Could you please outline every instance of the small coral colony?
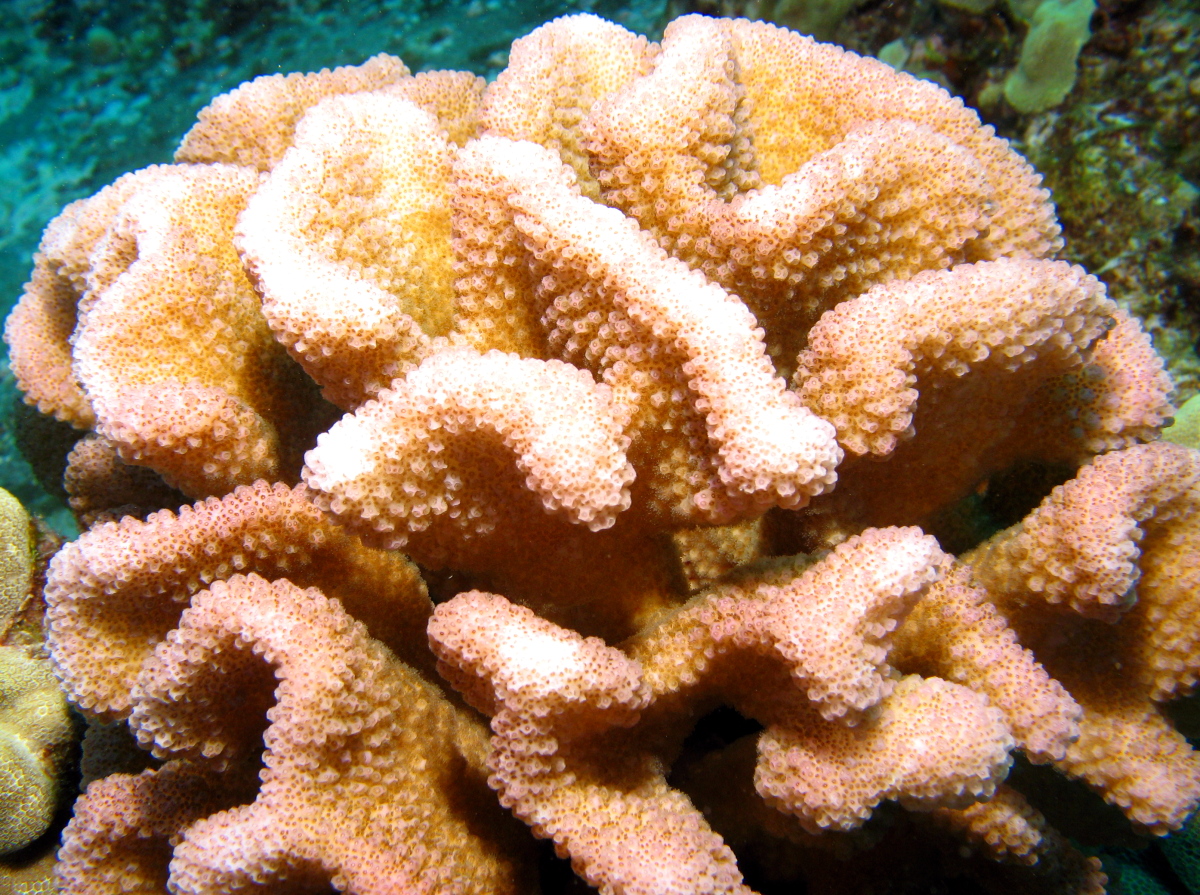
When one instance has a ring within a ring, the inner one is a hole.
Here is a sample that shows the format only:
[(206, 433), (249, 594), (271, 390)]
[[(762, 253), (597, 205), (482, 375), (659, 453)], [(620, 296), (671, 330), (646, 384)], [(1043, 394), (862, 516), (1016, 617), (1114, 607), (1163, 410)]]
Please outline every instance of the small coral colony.
[[(1200, 761), (1164, 708), (1193, 689), (1200, 664), (1200, 452), (1161, 439), (1171, 385), (1144, 332), (1086, 271), (1059, 260), (1060, 231), (1039, 175), (960, 102), (933, 84), (766, 23), (686, 16), (654, 43), (590, 14), (557, 19), (517, 42), (494, 84), (456, 71), (411, 75), (399, 59), (379, 55), (356, 67), (257, 79), (211, 101), (168, 164), (133, 172), (63, 211), (46, 229), (28, 289), (5, 326), (14, 372), (30, 404), (87, 433), (69, 454), (64, 481), (84, 533), (52, 559), (44, 591), (52, 668), (90, 725), (84, 744), (85, 784), (63, 836), (56, 872), (65, 893), (289, 891), (515, 893), (555, 890), (546, 839), (579, 877), (603, 893), (739, 893), (798, 879), (812, 892), (907, 890), (923, 872), (962, 875), (990, 892), (1104, 892), (1102, 866), (1037, 809), (1056, 788), (1147, 838), (1177, 830), (1200, 801)], [(983, 527), (984, 504), (1008, 487), (1018, 509)]]

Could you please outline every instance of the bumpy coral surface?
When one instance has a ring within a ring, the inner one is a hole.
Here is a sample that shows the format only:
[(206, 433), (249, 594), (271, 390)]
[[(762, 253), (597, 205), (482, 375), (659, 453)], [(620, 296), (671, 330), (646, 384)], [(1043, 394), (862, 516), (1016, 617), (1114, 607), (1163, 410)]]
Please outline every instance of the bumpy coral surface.
[[(336, 888), (359, 892), (519, 892), (521, 849), (499, 840), (482, 820), (503, 821), (471, 773), (481, 733), (410, 667), (398, 661), (334, 600), (282, 580), (270, 583), (256, 575), (238, 575), (196, 596), (167, 643), (147, 662), (134, 697), (130, 726), (166, 765), (137, 776), (114, 774), (88, 789), (64, 838), (62, 879), (68, 892), (152, 884), (159, 869), (153, 860), (130, 862), (128, 856), (162, 848), (159, 837), (175, 846), (170, 877), (184, 891), (232, 891), (265, 876), (297, 886), (330, 875)], [(250, 804), (240, 804), (234, 784), (245, 790), (246, 758), (262, 751), (258, 790)], [(156, 829), (138, 830), (130, 818), (139, 813), (162, 819)], [(278, 681), (265, 731), (263, 698), (271, 699), (270, 674)], [(118, 846), (111, 852), (95, 848), (105, 840)]]
[[(75, 736), (66, 699), (39, 642), (23, 636), (19, 621), (34, 597), (36, 542), (32, 521), (16, 498), (0, 488), (0, 857), (12, 855), (36, 840), (49, 827), (63, 795)], [(8, 881), (13, 868), (0, 865), (0, 881)]]
[(1200, 802), (1200, 761), (1163, 710), (1200, 678), (1196, 452), (1158, 441), (1171, 385), (1139, 324), (1116, 308), (1095, 276), (1063, 262), (1055, 213), (1036, 173), (956, 98), (888, 67), (766, 24), (690, 16), (672, 22), (659, 45), (587, 14), (555, 20), (513, 45), (508, 68), (490, 85), (462, 73), (409, 74), (400, 61), (380, 56), (355, 69), (260, 79), (213, 101), (170, 164), (136, 172), (66, 210), (48, 227), (27, 292), (5, 327), (16, 373), (30, 403), (93, 434), (72, 453), (65, 476), (85, 533), (56, 557), (46, 589), (54, 664), (73, 700), (96, 723), (85, 760), (91, 782), (66, 833), (59, 874), (69, 892), (280, 890), (507, 892), (556, 889), (553, 859), (530, 852), (532, 837), (545, 839), (602, 893), (737, 893), (802, 878), (818, 892), (849, 865), (885, 890), (898, 838), (921, 840), (998, 891), (1103, 892), (1105, 876), (1039, 813), (1040, 787), (1005, 781), (1017, 755), (1090, 788), (1147, 836), (1177, 829)]

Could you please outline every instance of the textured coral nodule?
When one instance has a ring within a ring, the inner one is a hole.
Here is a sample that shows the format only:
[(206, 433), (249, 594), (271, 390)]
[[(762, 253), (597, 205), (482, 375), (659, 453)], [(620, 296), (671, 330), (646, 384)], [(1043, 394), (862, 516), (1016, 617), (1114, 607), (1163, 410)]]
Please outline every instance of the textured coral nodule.
[[(10, 856), (36, 841), (49, 827), (64, 795), (75, 736), (66, 699), (40, 644), (25, 634), (19, 622), (34, 599), (37, 548), (33, 523), (21, 504), (8, 492), (0, 488), (0, 857)], [(7, 868), (0, 866), (0, 879), (6, 879)]]
[(1085, 270), (1059, 260), (1060, 228), (1038, 174), (955, 97), (881, 64), (761, 22), (683, 16), (657, 44), (590, 14), (555, 19), (513, 45), (508, 66), (491, 85), (464, 72), (414, 74), (386, 55), (335, 71), (260, 78), (212, 101), (169, 164), (129, 173), (49, 224), (24, 295), (5, 326), (14, 372), (30, 404), (90, 434), (71, 454), (64, 479), (84, 533), (54, 558), (45, 590), (53, 667), (91, 725), (84, 758), (89, 784), (64, 835), (57, 874), (66, 893), (328, 889), (348, 892), (519, 893), (539, 886), (538, 837), (601, 893), (751, 893), (747, 879), (839, 892), (849, 879), (919, 887), (933, 881), (896, 878), (895, 848), (942, 854), (993, 891), (1102, 893), (1106, 876), (1038, 811), (1046, 792), (1009, 772), (1017, 752), (1099, 795), (1141, 835), (1177, 830), (1200, 802), (1200, 761), (1163, 709), (1200, 678), (1200, 453), (1160, 440), (1172, 387), (1145, 333)]

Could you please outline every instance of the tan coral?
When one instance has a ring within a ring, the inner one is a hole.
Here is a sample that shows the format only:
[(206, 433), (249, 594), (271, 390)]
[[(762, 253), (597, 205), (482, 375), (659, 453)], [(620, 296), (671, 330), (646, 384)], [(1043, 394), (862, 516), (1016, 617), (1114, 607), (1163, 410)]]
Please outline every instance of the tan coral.
[[(1134, 443), (1165, 419), (1169, 386), (1143, 332), (1135, 325), (1108, 329), (1116, 309), (1096, 279), (1063, 262), (1002, 259), (927, 273), (875, 288), (829, 312), (809, 333), (809, 345), (799, 356), (795, 381), (805, 404), (837, 426), (839, 441), (850, 453), (886, 456), (886, 463), (854, 462), (843, 464), (837, 491), (814, 507), (807, 524), (816, 543), (871, 524), (928, 523), (932, 513), (965, 496), (995, 472), (1026, 459), (1076, 461), (1088, 455), (1090, 439), (1097, 429), (1122, 444)], [(1101, 357), (1112, 338), (1123, 343), (1119, 355), (1132, 361), (1107, 367)], [(1099, 404), (1123, 409), (1101, 422), (1092, 409)]]
[[(623, 435), (610, 391), (568, 364), (523, 359), (493, 351), (483, 355), (462, 350), (438, 353), (373, 403), (346, 417), (318, 439), (318, 447), (308, 454), (304, 480), (342, 520), (395, 550), (402, 548), (419, 532), (417, 552), (438, 564), (460, 565), (473, 541), (520, 523), (521, 492), (532, 492), (538, 511), (560, 515), (595, 532), (612, 526), (617, 514), (628, 507), (633, 471), (624, 454), (629, 440)], [(495, 468), (496, 441), (512, 455), (511, 472)]]
[(1122, 310), (1113, 315), (1113, 326), (1091, 353), (1090, 363), (1070, 386), (1070, 396), (1065, 402), (1078, 421), (1070, 433), (1072, 439), (1081, 439), (1088, 450), (1097, 453), (1128, 447), (1142, 442), (1155, 440), (1175, 411), (1169, 400), (1173, 386), (1162, 359), (1157, 354), (1139, 322)]
[(452, 145), (432, 115), (398, 96), (380, 93), (331, 98), (321, 103), (298, 124), (294, 144), (249, 203), (240, 220), (238, 245), (263, 296), (263, 311), (277, 337), (323, 387), (326, 397), (344, 407), (354, 407), (376, 394), (430, 350), (429, 339), (448, 331), (452, 306), (448, 186)]
[(1151, 526), (1194, 527), (1194, 494), (1200, 487), (1200, 452), (1167, 443), (1139, 446), (1099, 457), (1076, 477), (1058, 488), (1020, 525), (992, 539), (972, 555), (975, 579), (999, 601), (1025, 603), (1032, 601), (1061, 604), (1082, 615), (1114, 621), (1136, 601), (1143, 530)]
[(144, 517), (153, 511), (169, 506), (176, 506), (185, 501), (184, 496), (166, 484), (158, 474), (148, 468), (130, 465), (121, 460), (117, 446), (103, 436), (89, 435), (79, 440), (68, 455), (63, 480), (69, 504), (82, 531), (102, 521), (115, 521), (126, 515)]
[(486, 84), (485, 80), (469, 72), (447, 71), (421, 72), (414, 76), (401, 79), (376, 92), (405, 99), (433, 115), (453, 143), (460, 147), (479, 133), (482, 97)]
[(632, 79), (645, 74), (658, 49), (641, 36), (593, 15), (573, 15), (555, 19), (513, 43), (507, 66), (487, 92), (481, 118), (484, 128), (490, 133), (516, 140), (530, 140), (554, 150), (577, 175), (585, 195), (595, 199), (599, 194), (579, 127), (599, 99), (625, 87)]
[(1047, 824), (1044, 817), (1026, 801), (1021, 794), (1007, 785), (1001, 785), (991, 799), (960, 809), (937, 809), (930, 815), (935, 824), (950, 830), (994, 861), (1031, 869), (1028, 875), (995, 874), (999, 881), (1012, 885), (1030, 886), (1031, 890), (1076, 895), (1104, 895), (1108, 879), (1097, 856), (1084, 856), (1063, 836)]
[(726, 526), (705, 526), (678, 530), (672, 534), (673, 546), (690, 594), (698, 591), (734, 572), (739, 566), (748, 564), (764, 557), (768, 548), (768, 540), (760, 518)]
[(1194, 693), (1200, 673), (1200, 609), (1195, 598), (1200, 591), (1200, 566), (1194, 561), (1200, 550), (1200, 521), (1192, 510), (1184, 518), (1151, 530), (1141, 542), (1140, 578), (1137, 589), (1140, 609), (1136, 617), (1144, 627), (1139, 640), (1139, 664), (1142, 669), (1141, 681), (1149, 687), (1150, 698), (1163, 702)]
[[(1089, 782), (1149, 832), (1165, 832), (1194, 804), (1194, 759), (1159, 707), (1196, 685), (1194, 488), (1115, 487), (1104, 505), (1118, 537), (1093, 551), (1046, 547), (1045, 581), (1066, 582), (1058, 606), (998, 593), (982, 551), (953, 565), (926, 534), (871, 527), (923, 525), (960, 550), (984, 536), (962, 523), (1027, 463), (1026, 507), (1100, 451), (1135, 457), (1170, 414), (1168, 382), (1146, 336), (1082, 270), (1051, 259), (1062, 245), (1047, 194), (1028, 165), (962, 104), (932, 84), (763, 23), (685, 16), (656, 44), (590, 15), (559, 19), (514, 45), (509, 67), (491, 86), (463, 73), (412, 75), (383, 56), (351, 70), (259, 79), (213, 102), (179, 151), (186, 164), (145, 170), (70, 208), (48, 229), (27, 295), (7, 327), (22, 387), (42, 409), (111, 437), (82, 444), (71, 466), (76, 495), (98, 514), (147, 510), (170, 496), (137, 496), (111, 454), (156, 468), (195, 496), (233, 492), (184, 511), (96, 526), (59, 557), (51, 581), (55, 661), (85, 711), (133, 722), (170, 763), (143, 775), (97, 783), (70, 860), (164, 879), (172, 836), (204, 840), (192, 877), (180, 844), (176, 887), (186, 891), (216, 866), (265, 868), (248, 837), (221, 840), (224, 821), (189, 823), (256, 798), (211, 786), (214, 802), (181, 822), (154, 800), (205, 788), (213, 765), (253, 776), (258, 741), (221, 732), (267, 727), (269, 672), (245, 689), (255, 709), (231, 720), (210, 677), (172, 644), (200, 645), (225, 609), (186, 610), (201, 589), (247, 570), (277, 581), (248, 587), (267, 603), (308, 584), (339, 598), (429, 684), (436, 679), (424, 633), (429, 589), (458, 633), (433, 625), (445, 675), (494, 716), (493, 784), (522, 819), (566, 848), (590, 882), (647, 891), (745, 891), (730, 847), (663, 774), (679, 756), (683, 776), (708, 765), (696, 718), (727, 705), (767, 728), (728, 746), (764, 829), (793, 845), (847, 839), (883, 799), (957, 814), (959, 833), (996, 859), (989, 885), (1096, 892), (1103, 874), (1001, 795), (990, 807), (961, 807), (995, 789), (1012, 746)], [(154, 253), (163, 233), (208, 241), (179, 271)], [(867, 824), (852, 841), (880, 854), (856, 879), (879, 873), (896, 841)], [(818, 888), (838, 877), (812, 856), (780, 871)], [(301, 461), (331, 417), (320, 389), (351, 412)], [(1066, 614), (1070, 600), (1120, 616), (1116, 625)], [(287, 828), (327, 860), (302, 811)], [(1100, 579), (1135, 583), (1139, 602), (1130, 608), (1118, 586), (1087, 589)], [(305, 863), (295, 883), (341, 884)], [(258, 648), (235, 637), (215, 666)], [(363, 545), (349, 530), (422, 564)], [(195, 687), (163, 684), (185, 667)], [(1149, 764), (1120, 753), (1150, 749)]]
[(4, 338), (9, 347), (11, 367), (26, 400), (44, 412), (80, 428), (91, 428), (96, 422), (88, 397), (73, 373), (71, 337), (76, 326), (80, 302), (89, 289), (92, 252), (105, 235), (118, 210), (135, 192), (162, 176), (169, 166), (153, 166), (123, 176), (91, 197), (69, 204), (47, 227), (35, 258), (33, 275), (16, 307), (6, 320)]
[[(1137, 829), (1161, 836), (1179, 829), (1200, 803), (1200, 757), (1163, 713), (1139, 694), (1128, 694), (1118, 690), (1119, 669), (1105, 668), (1085, 676), (1064, 668), (1065, 663), (1048, 659), (1047, 664), (1076, 697), (1084, 709), (1079, 738), (1056, 765), (1069, 776), (1084, 780), (1110, 803), (1121, 809)], [(1093, 649), (1079, 648), (1080, 658), (1098, 659), (1098, 653)], [(1076, 647), (1083, 638), (1072, 638)], [(1110, 641), (1100, 646), (1115, 647)]]
[(32, 276), (19, 302), (7, 318), (4, 331), (4, 340), (9, 350), (9, 364), (26, 401), (45, 413), (81, 428), (94, 426), (95, 418), (86, 395), (76, 380), (71, 365), (71, 349), (69, 340), (75, 326), (78, 294), (66, 279), (54, 273), (44, 254), (38, 254)]
[(640, 661), (660, 706), (672, 706), (682, 699), (708, 701), (715, 692), (769, 726), (759, 741), (759, 763), (754, 776), (759, 792), (779, 809), (795, 814), (809, 830), (853, 828), (861, 823), (881, 799), (896, 798), (914, 806), (969, 800), (989, 792), (1006, 765), (1011, 738), (997, 711), (966, 688), (911, 676), (898, 683), (887, 661), (891, 634), (940, 574), (944, 556), (933, 541), (913, 529), (868, 530), (799, 575), (785, 566), (756, 581), (717, 588), (629, 643), (629, 653)]
[(85, 895), (165, 888), (172, 843), (188, 825), (207, 815), (237, 804), (254, 795), (253, 775), (214, 772), (185, 761), (173, 761), (139, 774), (115, 773), (91, 784), (75, 804), (74, 815), (66, 828), (55, 871), (58, 887), (65, 895)]
[(367, 542), (407, 552), (426, 567), (482, 574), (481, 582), (527, 600), (564, 623), (575, 623), (607, 636), (626, 636), (650, 613), (673, 601), (667, 546), (648, 541), (641, 530), (614, 523), (629, 504), (633, 471), (625, 456), (628, 443), (609, 389), (568, 364), (462, 349), (439, 353), (320, 437), (303, 471), (318, 503)]
[(1062, 686), (1047, 673), (1029, 650), (1025, 649), (982, 589), (970, 585), (971, 568), (957, 564), (935, 583), (901, 625), (894, 638), (892, 661), (903, 670), (944, 677), (986, 695), (991, 703), (1003, 712), (1017, 743), (1032, 761), (1043, 763), (1064, 758), (1067, 747), (1079, 737), (1080, 708)]
[(124, 202), (93, 252), (89, 277), (90, 301), (73, 337), (75, 371), (97, 413), (97, 430), (117, 444), (124, 460), (153, 468), (192, 497), (224, 493), (260, 478), (276, 478), (292, 450), (287, 436), (306, 416), (291, 385), (296, 375), (266, 326), (255, 294), (230, 243), (234, 219), (259, 181), (251, 169), (215, 165), (172, 168), (161, 172)]
[[(863, 713), (890, 693), (894, 685), (887, 659), (891, 634), (936, 579), (946, 558), (934, 540), (914, 529), (870, 530), (848, 541), (807, 570), (785, 565), (762, 576), (752, 576), (746, 586), (734, 582), (697, 599), (629, 643), (630, 654), (641, 661), (653, 692), (660, 697), (693, 691), (700, 675), (707, 675), (756, 705), (750, 670), (743, 681), (739, 665), (752, 661), (743, 654), (758, 651), (787, 667), (793, 685), (825, 720), (844, 719), (850, 726), (859, 722)], [(769, 707), (773, 696), (766, 692), (757, 699)], [(784, 692), (777, 697), (789, 707), (793, 697)]]
[(994, 860), (1007, 860), (1029, 865), (1037, 864), (1039, 852), (1046, 847), (1045, 818), (1030, 805), (1021, 794), (1003, 783), (990, 799), (959, 809), (937, 808), (930, 815), (936, 823), (954, 830), (974, 846), (986, 851)]
[(593, 637), (585, 640), (495, 596), (471, 591), (438, 608), (429, 632), (443, 672), (474, 705), (495, 712), (489, 784), (499, 791), (501, 803), (532, 827), (536, 835), (552, 838), (570, 857), (578, 873), (594, 886), (638, 895), (681, 894), (698, 891), (749, 895), (732, 854), (684, 796), (670, 789), (652, 760), (610, 736), (597, 741), (596, 734), (633, 723), (649, 697), (637, 664)]
[[(568, 361), (592, 370), (613, 388), (618, 404), (638, 409), (631, 423), (635, 449), (651, 453), (634, 467), (644, 470), (654, 512), (674, 515), (682, 521), (724, 522), (763, 511), (769, 505), (800, 506), (832, 484), (840, 455), (827, 425), (804, 410), (773, 372), (751, 315), (738, 300), (668, 256), (624, 216), (582, 197), (569, 170), (554, 155), (531, 144), (484, 137), (462, 152), (457, 169), (472, 191), (495, 196), (512, 229), (500, 242), (526, 254), (550, 351)], [(487, 282), (493, 272), (485, 269), (472, 273)], [(495, 333), (480, 328), (479, 339), (495, 339)], [(469, 274), (460, 266), (460, 280)]]
[(418, 638), (431, 605), (415, 568), (401, 556), (372, 550), (330, 522), (306, 498), (306, 489), (262, 483), (173, 512), (161, 511), (142, 521), (130, 517), (98, 526), (62, 550), (52, 563), (46, 590), (50, 645), (56, 658), (56, 668), (73, 700), (91, 714), (110, 718), (127, 716), (131, 703), (130, 688), (157, 645), (175, 628), (192, 595), (214, 582), (245, 570), (320, 586), (332, 595), (339, 596), (363, 619), (369, 619), (375, 635), (394, 644), (419, 667), (422, 663)]
[(987, 798), (1007, 772), (1012, 741), (1001, 716), (981, 694), (940, 679), (905, 676), (861, 727), (851, 728), (833, 724), (818, 725), (799, 731), (784, 727), (769, 730), (759, 741), (759, 760), (755, 776), (756, 788), (770, 804), (797, 816), (809, 831), (852, 829), (866, 820), (879, 802), (891, 799), (913, 810), (967, 804), (979, 798)]
[(803, 331), (827, 308), (882, 281), (967, 260), (1012, 255), (1040, 257), (1056, 250), (1058, 229), (1036, 174), (957, 100), (880, 64), (762, 23), (684, 17), (668, 25), (654, 72), (601, 103), (582, 125), (605, 200), (630, 214), (677, 255), (746, 300), (767, 330), (772, 352), (786, 366), (801, 343), (789, 329)]
[(223, 162), (269, 171), (290, 147), (295, 127), (309, 109), (327, 97), (375, 90), (397, 82), (409, 75), (407, 67), (396, 57), (380, 54), (357, 66), (346, 66), (310, 74), (271, 75), (259, 77), (215, 99), (199, 113), (199, 120), (184, 138), (175, 155), (175, 161), (183, 163), (204, 163)]
[(771, 122), (771, 127), (754, 127), (756, 162), (764, 172), (766, 182), (775, 183), (816, 154), (839, 142), (859, 121), (905, 119), (929, 127), (975, 155), (997, 193), (987, 256), (1045, 257), (1060, 248), (1059, 228), (1038, 174), (965, 105), (930, 82), (899, 73), (889, 66), (765, 23), (734, 20), (723, 24), (734, 47), (753, 120)]
[(835, 423), (840, 443), (856, 455), (893, 453), (899, 440), (921, 430), (912, 420), (922, 392), (929, 391), (958, 411), (965, 401), (941, 396), (960, 379), (995, 402), (976, 415), (1006, 421), (1019, 417), (1021, 407), (1014, 397), (1006, 402), (998, 387), (979, 388), (982, 377), (998, 379), (1011, 394), (1030, 393), (1029, 385), (1079, 367), (1082, 353), (1103, 333), (1114, 306), (1097, 280), (1064, 263), (1004, 260), (921, 274), (903, 282), (878, 287), (840, 306), (809, 332), (809, 344), (800, 357), (794, 380), (807, 405)]

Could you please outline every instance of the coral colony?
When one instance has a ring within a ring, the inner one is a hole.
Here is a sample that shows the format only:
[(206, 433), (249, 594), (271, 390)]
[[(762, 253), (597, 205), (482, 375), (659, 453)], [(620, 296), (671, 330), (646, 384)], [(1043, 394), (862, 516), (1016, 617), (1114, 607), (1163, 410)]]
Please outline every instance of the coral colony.
[[(557, 19), (513, 44), (509, 66), (491, 85), (463, 72), (412, 74), (394, 57), (316, 74), (262, 77), (212, 101), (183, 140), (174, 163), (136, 171), (65, 209), (47, 228), (28, 289), (5, 326), (14, 370), (30, 404), (89, 433), (70, 454), (65, 481), (85, 533), (53, 559), (46, 589), (52, 662), (71, 700), (88, 716), (87, 787), (64, 834), (57, 872), (65, 892), (292, 890), (306, 885), (350, 892), (534, 892), (547, 838), (581, 878), (604, 893), (750, 893), (750, 882), (802, 877), (813, 893), (922, 870), (895, 859), (898, 844), (922, 840), (993, 891), (1102, 893), (1106, 875), (1035, 809), (1041, 780), (1063, 779), (1148, 837), (1176, 830), (1200, 801), (1200, 761), (1160, 707), (1193, 689), (1200, 664), (1200, 453), (1159, 439), (1171, 386), (1144, 333), (1087, 272), (1063, 262), (1055, 213), (1036, 173), (956, 98), (886, 66), (765, 23), (688, 16), (672, 22), (659, 45), (592, 15)], [(1021, 468), (1061, 471), (991, 537), (966, 538), (973, 499)]]

